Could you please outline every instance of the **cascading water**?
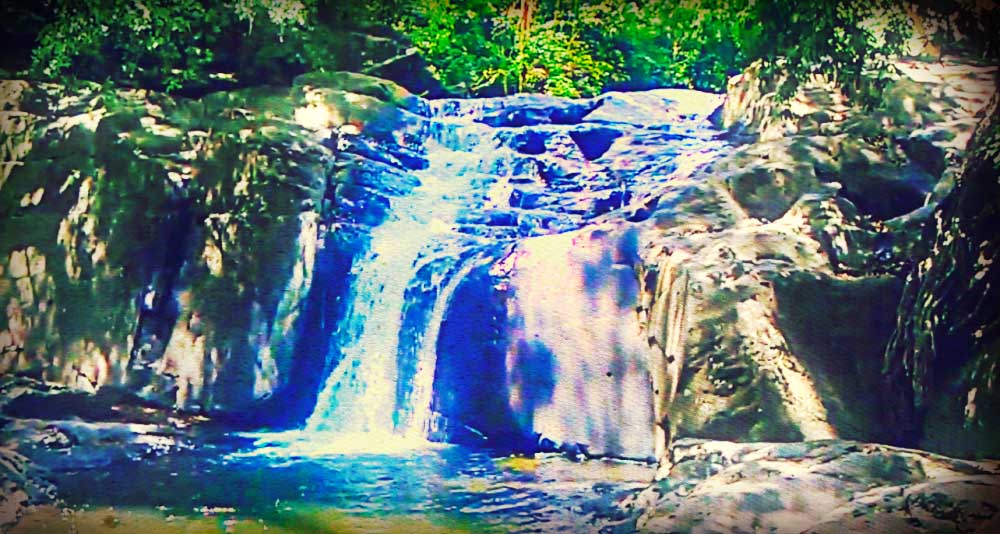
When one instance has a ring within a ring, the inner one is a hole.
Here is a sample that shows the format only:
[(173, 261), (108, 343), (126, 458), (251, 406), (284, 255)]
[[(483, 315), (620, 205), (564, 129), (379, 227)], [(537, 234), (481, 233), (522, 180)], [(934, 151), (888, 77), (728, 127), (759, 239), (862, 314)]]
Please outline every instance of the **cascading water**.
[[(719, 144), (703, 120), (720, 100), (714, 95), (655, 91), (574, 101), (535, 96), (430, 103), (431, 115), (422, 119), (424, 170), (407, 170), (400, 146), (376, 146), (376, 139), (356, 139), (344, 150), (344, 165), (358, 171), (337, 184), (366, 190), (356, 196), (338, 190), (332, 215), (347, 228), (345, 240), (353, 248), (363, 233), (366, 250), (351, 249), (350, 289), (316, 291), (322, 303), (347, 302), (346, 308), (309, 312), (338, 318), (329, 346), (326, 374), (313, 411), (301, 431), (240, 433), (160, 459), (111, 464), (103, 491), (95, 491), (93, 478), (62, 469), (60, 476), (77, 479), (76, 499), (103, 507), (145, 495), (164, 510), (232, 509), (302, 530), (326, 526), (297, 512), (316, 509), (325, 523), (340, 515), (365, 519), (363, 531), (410, 527), (415, 516), (438, 516), (450, 526), (461, 524), (507, 532), (604, 532), (602, 514), (615, 518), (614, 531), (622, 524), (608, 506), (648, 485), (653, 466), (612, 462), (573, 463), (558, 457), (498, 459), (493, 452), (522, 444), (535, 447), (537, 434), (624, 458), (641, 458), (652, 422), (643, 420), (643, 406), (651, 407), (641, 354), (620, 340), (638, 332), (625, 319), (634, 319), (633, 269), (624, 263), (638, 246), (638, 226), (649, 228), (691, 192), (684, 170), (712, 157)], [(392, 203), (382, 224), (370, 227), (368, 198)], [(460, 443), (469, 436), (492, 449), (456, 445), (427, 448), (428, 434)], [(171, 483), (179, 473), (198, 482), (197, 491), (179, 491)], [(341, 274), (345, 250), (331, 245), (325, 261), (335, 261)], [(402, 522), (384, 523), (384, 517), (400, 517)]]
[[(618, 209), (626, 215), (647, 203), (682, 166), (676, 155), (709, 154), (717, 144), (701, 124), (719, 100), (713, 95), (666, 90), (574, 101), (533, 96), (431, 103), (423, 147), (427, 168), (410, 172), (420, 183), (409, 192), (392, 197), (387, 219), (369, 232), (368, 249), (353, 260), (351, 290), (344, 297), (350, 303), (332, 340), (327, 376), (303, 430), (259, 443), (262, 453), (269, 442), (307, 454), (404, 451), (425, 445), (434, 419), (432, 411), (439, 332), (455, 291), (472, 270), (496, 263), (524, 238), (571, 231)], [(697, 100), (681, 110), (678, 96)]]
[[(437, 333), (451, 296), (460, 281), (470, 270), (484, 261), (483, 257), (469, 253), (468, 236), (460, 236), (453, 230), (461, 209), (473, 200), (482, 185), (482, 174), (475, 172), (484, 155), (469, 149), (480, 141), (475, 132), (460, 139), (448, 139), (449, 128), (443, 128), (425, 144), (429, 168), (414, 173), (421, 183), (413, 192), (394, 201), (390, 218), (371, 232), (369, 250), (355, 261), (353, 271), (355, 279), (351, 293), (352, 308), (340, 327), (348, 333), (340, 348), (342, 357), (330, 373), (321, 390), (314, 411), (305, 424), (306, 433), (324, 433), (330, 441), (347, 444), (364, 443), (367, 450), (380, 445), (391, 448), (415, 446), (426, 442), (433, 385)], [(431, 308), (415, 339), (417, 347), (399, 347), (404, 318), (408, 305), (408, 288), (417, 278), (417, 274), (433, 263), (441, 264), (426, 291), (432, 292)], [(413, 376), (402, 376), (400, 356), (403, 351), (415, 358)], [(472, 123), (458, 128), (481, 130), (489, 129)], [(398, 395), (399, 383), (405, 383), (406, 394)], [(457, 142), (462, 145), (459, 151), (452, 144)], [(490, 151), (489, 142), (482, 147)]]

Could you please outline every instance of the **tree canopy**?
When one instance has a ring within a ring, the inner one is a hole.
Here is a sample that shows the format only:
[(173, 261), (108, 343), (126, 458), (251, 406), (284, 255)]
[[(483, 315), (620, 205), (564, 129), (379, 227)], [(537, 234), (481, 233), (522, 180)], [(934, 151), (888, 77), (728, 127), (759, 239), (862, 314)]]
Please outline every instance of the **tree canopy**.
[(235, 0), (222, 4), (198, 0), (47, 0), (32, 8), (5, 5), (6, 36), (30, 51), (29, 62), (7, 57), (1, 67), (22, 66), (33, 76), (51, 79), (71, 77), (173, 91), (200, 90), (286, 79), (308, 70), (337, 70), (345, 61), (331, 53), (330, 32), (387, 26), (411, 40), (445, 88), (458, 95), (496, 95), (517, 92), (541, 92), (562, 96), (591, 96), (607, 90), (672, 86), (721, 91), (727, 79), (757, 59), (787, 75), (786, 92), (811, 74), (821, 72), (837, 78), (848, 90), (869, 90), (870, 73), (886, 68), (891, 57), (904, 51), (915, 30), (925, 31), (924, 16), (933, 21), (933, 38), (997, 58), (997, 28), (990, 25), (999, 8), (973, 0), (907, 3), (897, 0), (674, 0), (380, 0)]

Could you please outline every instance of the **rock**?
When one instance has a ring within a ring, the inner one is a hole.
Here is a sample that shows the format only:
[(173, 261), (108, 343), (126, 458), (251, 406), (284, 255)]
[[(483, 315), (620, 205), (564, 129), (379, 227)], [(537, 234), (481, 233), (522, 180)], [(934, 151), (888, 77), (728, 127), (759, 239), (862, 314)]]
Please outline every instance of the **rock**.
[(5, 442), (0, 448), (0, 530), (6, 532), (18, 523), (25, 512), (27, 507), (50, 502), (55, 499), (55, 487), (44, 479), (44, 473), (34, 465), (23, 455), (12, 448)]
[[(238, 411), (286, 387), (298, 371), (290, 356), (299, 342), (301, 315), (296, 300), (308, 294), (319, 233), (318, 218), (373, 225), (385, 218), (393, 195), (405, 194), (416, 185), (407, 172), (426, 164), (408, 143), (423, 126), (423, 103), (396, 84), (369, 76), (342, 72), (302, 75), (288, 88), (263, 87), (221, 92), (190, 100), (146, 91), (105, 91), (87, 83), (71, 95), (59, 86), (3, 81), (12, 99), (6, 106), (35, 126), (19, 134), (18, 164), (5, 179), (0, 200), (6, 217), (0, 247), (0, 294), (8, 320), (0, 334), (3, 372), (29, 374), (87, 392), (123, 387), (159, 405), (214, 412)], [(256, 250), (268, 252), (252, 262), (234, 261)], [(27, 396), (8, 409), (31, 411)], [(45, 400), (53, 416), (68, 412)], [(87, 417), (114, 418), (112, 413)]]
[(971, 531), (987, 523), (997, 512), (994, 504), (1000, 494), (1000, 466), (995, 462), (968, 462), (916, 451), (850, 441), (835, 440), (790, 444), (712, 442), (686, 439), (677, 441), (671, 451), (669, 471), (648, 491), (651, 498), (637, 522), (638, 532), (730, 532), (751, 525), (774, 532), (869, 532), (875, 529), (886, 532)]
[(17, 420), (3, 429), (4, 441), (17, 443), (17, 451), (31, 463), (53, 471), (84, 470), (102, 468), (116, 463), (132, 461), (144, 461), (192, 447), (190, 437), (171, 425), (102, 422)]
[[(664, 418), (663, 434), (677, 440), (686, 436), (744, 441), (843, 438), (927, 445), (931, 441), (900, 441), (898, 421), (910, 419), (903, 368), (911, 377), (923, 369), (897, 359), (894, 378), (902, 391), (898, 401), (883, 395), (882, 354), (892, 338), (901, 291), (898, 279), (928, 246), (924, 224), (931, 212), (924, 204), (938, 202), (939, 189), (959, 167), (962, 150), (947, 145), (946, 129), (961, 129), (936, 123), (930, 108), (943, 109), (929, 92), (904, 79), (891, 88), (889, 102), (871, 114), (886, 119), (874, 121), (845, 105), (838, 118), (820, 117), (818, 129), (803, 121), (828, 106), (817, 85), (783, 129), (768, 121), (759, 96), (730, 91), (731, 119), (743, 112), (742, 133), (758, 133), (693, 174), (693, 185), (670, 184), (684, 195), (665, 188), (648, 223), (656, 226), (642, 233), (641, 295), (638, 309), (658, 358), (683, 364), (663, 370), (657, 419)], [(955, 416), (947, 428), (957, 428), (962, 412), (979, 414), (985, 383), (963, 383), (952, 370), (951, 380), (936, 387), (952, 393), (927, 405)], [(904, 150), (838, 133), (866, 128), (895, 135), (916, 122), (941, 129)], [(993, 454), (985, 443), (986, 423), (962, 449), (935, 441), (934, 450), (963, 454)], [(682, 256), (688, 292), (682, 310), (672, 288), (677, 269), (664, 267), (664, 257)], [(897, 404), (904, 406), (897, 417), (869, 407)], [(661, 350), (667, 338), (685, 340), (668, 353)], [(913, 114), (896, 106), (904, 98), (914, 98)], [(924, 436), (955, 435), (927, 427)], [(980, 362), (976, 377), (994, 375)], [(934, 163), (942, 153), (947, 153), (944, 171)], [(974, 249), (956, 255), (971, 259), (980, 257)], [(950, 110), (955, 121), (968, 110)], [(902, 292), (904, 307), (916, 301)], [(973, 279), (975, 271), (965, 270), (965, 280)], [(677, 317), (686, 317), (679, 334)], [(983, 234), (975, 244), (990, 242)], [(943, 425), (946, 418), (927, 419)]]
[(511, 139), (510, 143), (513, 148), (521, 154), (534, 155), (543, 154), (546, 150), (546, 140), (548, 136), (544, 133), (536, 130), (518, 130), (516, 134)]
[(722, 100), (719, 96), (697, 91), (681, 89), (658, 89), (634, 93), (610, 92), (595, 98), (596, 107), (584, 117), (584, 121), (611, 124), (627, 124), (635, 126), (663, 128), (683, 118), (693, 118), (697, 120), (706, 120), (719, 106)]
[(913, 259), (906, 281), (895, 331), (885, 354), (886, 382), (891, 392), (890, 412), (897, 442), (963, 456), (1000, 455), (995, 431), (1000, 398), (993, 386), (997, 376), (996, 341), (1000, 336), (997, 306), (984, 304), (995, 300), (999, 274), (994, 264), (998, 257), (995, 228), (1000, 221), (997, 216), (1000, 196), (1000, 168), (993, 153), (1000, 123), (995, 96), (970, 146), (970, 158), (954, 189), (941, 201), (928, 222), (929, 246), (925, 253)]
[(791, 351), (814, 379), (818, 395), (838, 436), (847, 439), (861, 439), (885, 442), (891, 439), (885, 412), (871, 407), (886, 405), (888, 401), (882, 394), (881, 374), (882, 354), (892, 334), (901, 287), (899, 280), (893, 277), (870, 277), (846, 280), (826, 276), (816, 277), (803, 272), (773, 279), (776, 302), (776, 323), (784, 334)]
[[(634, 234), (605, 228), (526, 239), (515, 249), (506, 301), (506, 323), (501, 326), (507, 340), (504, 359), (505, 389), (511, 392), (505, 403), (518, 427), (525, 433), (537, 432), (559, 443), (585, 447), (587, 455), (638, 458), (651, 458), (652, 402), (648, 386), (649, 370), (645, 361), (645, 350), (638, 337), (622, 336), (621, 332), (638, 330), (632, 305), (637, 289), (628, 252)], [(603, 355), (595, 360), (590, 355)]]

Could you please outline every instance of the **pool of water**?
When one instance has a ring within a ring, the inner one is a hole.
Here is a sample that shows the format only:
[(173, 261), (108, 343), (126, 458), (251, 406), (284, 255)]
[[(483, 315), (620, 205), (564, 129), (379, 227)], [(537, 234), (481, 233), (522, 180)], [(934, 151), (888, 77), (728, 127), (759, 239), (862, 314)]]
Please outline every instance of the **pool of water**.
[[(70, 510), (134, 509), (155, 510), (164, 518), (215, 516), (279, 527), (309, 511), (312, 527), (291, 528), (290, 532), (315, 528), (341, 532), (322, 518), (338, 517), (337, 522), (373, 520), (403, 525), (416, 521), (439, 526), (443, 531), (546, 532), (607, 532), (626, 531), (627, 518), (616, 508), (616, 502), (646, 486), (653, 475), (652, 465), (608, 460), (573, 461), (558, 455), (538, 455), (531, 457), (500, 456), (487, 451), (460, 446), (432, 444), (416, 448), (378, 453), (349, 452), (317, 453), (315, 449), (305, 450), (302, 436), (291, 444), (286, 440), (264, 440), (230, 439), (151, 459), (118, 463), (101, 469), (65, 472), (57, 475), (60, 494)], [(219, 522), (223, 531), (233, 531), (233, 523)]]

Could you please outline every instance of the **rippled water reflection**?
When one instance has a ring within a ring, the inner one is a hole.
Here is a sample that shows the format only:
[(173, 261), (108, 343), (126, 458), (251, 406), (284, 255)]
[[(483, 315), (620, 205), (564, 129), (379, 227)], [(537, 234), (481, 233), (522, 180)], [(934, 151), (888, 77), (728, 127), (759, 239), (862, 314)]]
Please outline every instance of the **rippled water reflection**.
[(358, 517), (396, 518), (421, 517), (447, 525), (475, 525), (472, 530), (492, 527), (501, 532), (565, 532), (600, 531), (615, 515), (615, 502), (648, 484), (654, 470), (647, 464), (597, 460), (575, 463), (559, 456), (497, 457), (487, 452), (446, 444), (390, 454), (304, 454), (296, 447), (263, 449), (215, 445), (145, 461), (119, 464), (101, 470), (59, 474), (62, 495), (70, 506), (155, 506), (166, 515), (190, 515), (218, 509), (235, 517), (282, 524), (283, 516), (304, 508), (321, 509)]

